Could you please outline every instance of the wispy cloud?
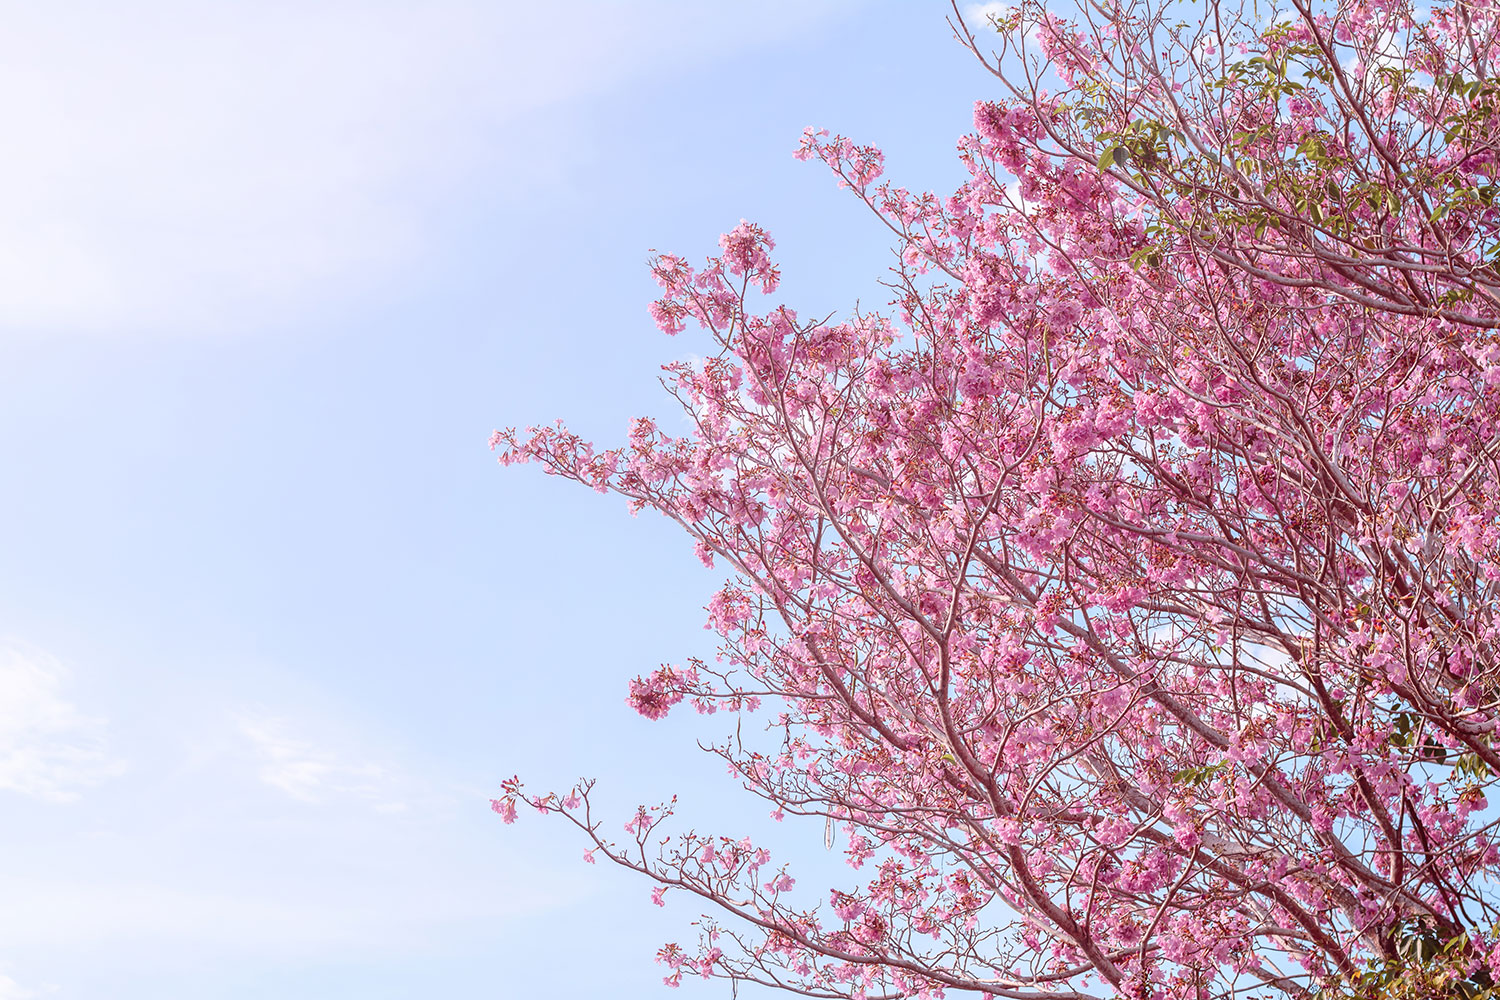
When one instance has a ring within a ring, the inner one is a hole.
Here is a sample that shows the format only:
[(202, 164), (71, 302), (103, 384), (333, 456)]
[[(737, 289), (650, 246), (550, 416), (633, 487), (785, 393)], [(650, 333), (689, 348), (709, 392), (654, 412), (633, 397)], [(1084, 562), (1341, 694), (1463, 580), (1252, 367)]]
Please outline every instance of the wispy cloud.
[(295, 734), (290, 720), (272, 716), (256, 715), (241, 717), (239, 724), (240, 733), (248, 740), (259, 763), (258, 775), (264, 783), (304, 802), (320, 802), (331, 796), (351, 797), (368, 801), (383, 811), (401, 811), (406, 805), (399, 798), (399, 780), (389, 768), (367, 760), (351, 759), (350, 752), (318, 745)]
[(0, 974), (0, 1000), (36, 1000), (46, 994), (56, 992), (50, 989), (45, 991), (34, 990), (24, 987), (9, 975)]
[(989, 27), (994, 19), (1007, 17), (1015, 12), (1016, 7), (1014, 3), (995, 2), (967, 3), (962, 10), (965, 21), (974, 29)]
[(59, 0), (48, 4), (6, 4), (6, 30), (0, 37), (0, 114), (13, 155), (0, 162), (0, 336), (63, 330), (114, 334), (217, 332), (266, 322), (312, 302), (337, 301), (397, 273), (429, 249), (443, 218), (462, 217), (467, 203), (513, 186), (512, 168), (546, 177), (535, 165), (567, 145), (559, 135), (519, 146), (504, 128), (516, 118), (673, 59), (693, 59), (784, 29), (850, 0), (770, 0), (754, 12), (676, 0), (632, 4), (579, 0), (560, 14), (549, 5), (463, 0), (214, 4), (167, 0), (122, 4), (98, 0)]
[[(71, 824), (48, 822), (53, 810), (34, 810), (6, 830), (10, 850), (0, 855), (0, 892), (9, 904), (0, 911), (0, 957), (26, 962), (0, 971), (0, 1000), (33, 1000), (23, 988), (55, 979), (66, 996), (101, 969), (132, 970), (138, 975), (177, 965), (184, 955), (209, 965), (246, 961), (265, 963), (370, 953), (415, 954), (440, 946), (446, 937), (571, 904), (589, 891), (580, 864), (561, 871), (497, 848), (496, 823), (481, 792), (462, 787), (445, 766), (393, 745), (338, 712), (298, 705), (248, 712), (201, 700), (178, 709), (218, 732), (210, 746), (194, 746), (201, 732), (166, 716), (155, 720), (156, 754), (99, 793), (103, 808), (70, 811)], [(195, 758), (191, 767), (171, 766), (182, 758)], [(81, 947), (91, 958), (81, 966), (76, 957)]]
[[(1010, 18), (1018, 12), (1017, 3), (995, 2), (967, 3), (962, 9), (963, 18), (969, 29), (982, 37), (984, 32), (994, 30), (997, 23)], [(1029, 18), (1024, 34), (1024, 44), (1027, 50), (1036, 55), (1041, 51), (1037, 24), (1034, 18)]]
[(107, 741), (105, 720), (83, 714), (64, 695), (68, 675), (62, 665), (44, 653), (0, 646), (0, 788), (51, 801), (65, 802), (77, 798), (82, 790), (124, 771), (124, 763), (111, 752)]

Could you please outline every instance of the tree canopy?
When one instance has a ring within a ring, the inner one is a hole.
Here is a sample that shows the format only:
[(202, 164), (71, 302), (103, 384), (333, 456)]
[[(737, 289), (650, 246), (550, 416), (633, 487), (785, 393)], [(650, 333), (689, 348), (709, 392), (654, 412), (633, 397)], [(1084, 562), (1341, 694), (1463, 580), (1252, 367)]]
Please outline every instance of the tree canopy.
[(970, 179), (948, 197), (886, 183), (880, 150), (810, 128), (796, 155), (823, 163), (886, 224), (899, 251), (889, 311), (811, 320), (778, 303), (772, 237), (746, 222), (702, 266), (665, 253), (651, 263), (663, 294), (650, 311), (665, 333), (700, 325), (717, 347), (705, 360), (668, 366), (666, 384), (694, 428), (680, 437), (640, 418), (622, 446), (598, 450), (560, 425), (496, 433), (502, 463), (530, 462), (678, 521), (704, 560), (733, 574), (707, 607), (720, 655), (636, 678), (628, 700), (652, 719), (681, 703), (763, 716), (770, 742), (712, 748), (780, 815), (823, 817), (863, 883), (810, 901), (753, 841), (672, 831), (670, 804), (638, 811), (620, 843), (588, 803), (591, 786), (540, 794), (508, 781), (494, 805), (509, 820), (522, 802), (576, 823), (597, 853), (711, 905), (699, 947), (663, 949), (671, 983), (692, 975), (762, 983), (814, 997), (1146, 998), (1481, 996), (1500, 972), (1495, 884), (1500, 848), (1487, 795), (1500, 774), (1496, 593), (1500, 561), (1500, 212), (1496, 209), (1500, 8), (1489, 0), (1267, 5), (1099, 0), (1057, 14), (1029, 3), (976, 24), (952, 9), (954, 32), (997, 80), (959, 151)]

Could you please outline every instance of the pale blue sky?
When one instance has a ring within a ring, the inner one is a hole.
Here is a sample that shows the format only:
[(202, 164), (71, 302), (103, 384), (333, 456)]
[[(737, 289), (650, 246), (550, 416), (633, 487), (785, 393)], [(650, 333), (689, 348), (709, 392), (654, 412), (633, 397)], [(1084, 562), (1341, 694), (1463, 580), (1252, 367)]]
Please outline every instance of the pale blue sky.
[[(743, 216), (771, 230), (786, 277), (780, 297), (808, 314), (883, 303), (888, 234), (818, 167), (791, 158), (803, 126), (816, 124), (885, 146), (890, 175), (908, 187), (948, 190), (962, 177), (952, 146), (993, 84), (950, 37), (942, 0), (807, 0), (607, 2), (87, 2), (1, 3), (0, 112), (8, 147), (0, 166), (0, 507), (0, 1000), (666, 997), (652, 955), (662, 941), (687, 938), (695, 908), (652, 908), (646, 883), (582, 861), (580, 840), (532, 815), (507, 828), (486, 807), (501, 778), (518, 772), (541, 788), (593, 774), (616, 809), (679, 792), (698, 827), (731, 834), (766, 823), (691, 746), (730, 719), (641, 721), (622, 702), (631, 675), (712, 651), (699, 610), (718, 582), (670, 525), (528, 469), (498, 469), (485, 446), (492, 428), (565, 418), (602, 442), (621, 439), (629, 416), (673, 417), (655, 380), (660, 364), (703, 349), (701, 339), (661, 337), (646, 316), (648, 247), (701, 257)], [(822, 852), (822, 830), (781, 828), (787, 849)], [(686, 995), (729, 996), (721, 983)]]

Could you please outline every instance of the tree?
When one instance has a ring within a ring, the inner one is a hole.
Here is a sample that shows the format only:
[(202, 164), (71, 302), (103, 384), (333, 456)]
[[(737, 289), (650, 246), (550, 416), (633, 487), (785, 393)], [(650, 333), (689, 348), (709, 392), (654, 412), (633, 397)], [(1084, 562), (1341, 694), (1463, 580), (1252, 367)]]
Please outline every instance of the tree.
[(797, 155), (822, 161), (890, 227), (899, 248), (891, 313), (813, 321), (754, 299), (777, 289), (769, 235), (742, 223), (702, 268), (666, 254), (651, 265), (664, 294), (650, 311), (667, 334), (698, 323), (718, 346), (702, 363), (669, 365), (666, 383), (696, 429), (682, 438), (637, 419), (624, 446), (599, 452), (561, 426), (496, 434), (502, 463), (529, 462), (669, 516), (734, 573), (706, 610), (722, 644), (719, 661), (664, 668), (631, 683), (630, 703), (654, 719), (679, 703), (767, 715), (768, 744), (712, 748), (779, 814), (825, 818), (868, 883), (811, 906), (753, 842), (665, 831), (672, 804), (638, 811), (618, 845), (589, 807), (589, 782), (564, 795), (531, 793), (510, 781), (495, 806), (510, 818), (520, 800), (574, 822), (606, 857), (714, 905), (699, 949), (664, 948), (671, 974), (727, 977), (822, 997), (996, 997), (1479, 996), (1500, 964), (1495, 893), (1500, 847), (1485, 796), (1500, 775), (1496, 589), (1500, 576), (1500, 223), (1496, 200), (1500, 10), (1491, 0), (1451, 0), (1420, 17), (1400, 0), (1265, 8), (1097, 0), (1064, 17), (1026, 4), (985, 24), (951, 23), (1007, 95), (975, 105), (975, 131), (960, 148), (971, 179), (947, 199), (882, 183), (880, 151), (809, 129)]

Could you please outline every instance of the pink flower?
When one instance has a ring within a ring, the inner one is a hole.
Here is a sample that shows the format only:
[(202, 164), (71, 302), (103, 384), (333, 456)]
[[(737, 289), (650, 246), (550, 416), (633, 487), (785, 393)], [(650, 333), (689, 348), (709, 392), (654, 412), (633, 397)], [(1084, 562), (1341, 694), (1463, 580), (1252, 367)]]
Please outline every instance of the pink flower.
[(491, 805), (493, 811), (500, 815), (503, 821), (508, 824), (514, 823), (517, 817), (516, 805), (513, 798), (507, 797), (500, 799), (491, 799)]
[(681, 702), (684, 696), (684, 689), (695, 683), (697, 678), (695, 669), (684, 670), (664, 665), (648, 677), (638, 677), (630, 682), (627, 703), (640, 714), (649, 719), (655, 720), (665, 717), (671, 707)]
[[(668, 333), (703, 324), (703, 358), (669, 364), (664, 382), (681, 413), (631, 424), (624, 448), (597, 449), (560, 425), (494, 436), (496, 453), (662, 513), (685, 529), (701, 562), (734, 576), (707, 605), (716, 661), (656, 669), (629, 682), (627, 704), (652, 720), (686, 700), (701, 711), (750, 712), (764, 696), (780, 715), (760, 742), (729, 737), (708, 747), (775, 816), (838, 815), (848, 863), (868, 878), (812, 915), (788, 905), (796, 883), (751, 842), (656, 831), (670, 808), (635, 813), (628, 863), (656, 877), (651, 901), (684, 884), (762, 924), (743, 966), (667, 952), (672, 974), (777, 975), (818, 995), (940, 996), (938, 969), (904, 961), (912, 935), (965, 933), (984, 944), (1016, 918), (996, 980), (1070, 968), (1054, 982), (1144, 1000), (1231, 1000), (1241, 973), (1286, 968), (1269, 992), (1374, 958), (1395, 920), (1447, 908), (1500, 879), (1500, 848), (1485, 832), (1498, 781), (1479, 757), (1496, 726), (1494, 584), (1500, 580), (1500, 304), (1488, 292), (1500, 215), (1486, 193), (1494, 178), (1493, 121), (1474, 113), (1488, 83), (1463, 78), (1495, 49), (1445, 0), (1415, 29), (1393, 0), (1353, 0), (1259, 32), (1251, 22), (1168, 59), (1167, 76), (1142, 75), (1157, 29), (1108, 5), (1092, 8), (1090, 30), (1037, 8), (1003, 15), (1011, 43), (1041, 49), (1060, 94), (1025, 89), (980, 105), (958, 151), (967, 179), (951, 194), (879, 185), (880, 151), (809, 129), (797, 155), (823, 163), (881, 218), (895, 250), (891, 309), (833, 316), (754, 307), (753, 292), (778, 287), (771, 237), (742, 220), (700, 271), (671, 254), (653, 257), (654, 319)], [(520, 801), (579, 819), (580, 795), (532, 797), (505, 783), (494, 808), (510, 822)], [(1348, 67), (1404, 52), (1396, 73)], [(1341, 78), (1369, 99), (1353, 121)], [(1267, 87), (1293, 57), (1301, 83)], [(1339, 32), (1335, 54), (1304, 42)]]
[(682, 697), (680, 693), (667, 691), (662, 684), (656, 682), (653, 674), (653, 679), (637, 678), (631, 682), (629, 695), (627, 699), (628, 704), (647, 719), (657, 720), (665, 717), (671, 706), (681, 701)]

